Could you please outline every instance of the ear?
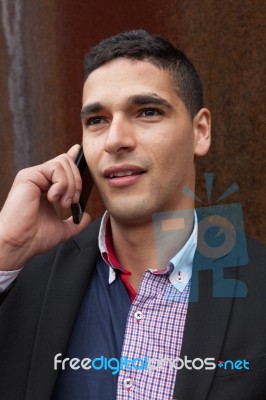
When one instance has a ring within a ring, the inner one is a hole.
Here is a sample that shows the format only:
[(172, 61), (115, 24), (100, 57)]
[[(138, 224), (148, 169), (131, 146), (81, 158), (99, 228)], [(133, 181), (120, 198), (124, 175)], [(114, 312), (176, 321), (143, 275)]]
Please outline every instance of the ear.
[(211, 115), (209, 110), (205, 108), (203, 108), (199, 110), (199, 111), (193, 119), (194, 135), (194, 151), (195, 155), (199, 156), (203, 156), (208, 152), (211, 142)]

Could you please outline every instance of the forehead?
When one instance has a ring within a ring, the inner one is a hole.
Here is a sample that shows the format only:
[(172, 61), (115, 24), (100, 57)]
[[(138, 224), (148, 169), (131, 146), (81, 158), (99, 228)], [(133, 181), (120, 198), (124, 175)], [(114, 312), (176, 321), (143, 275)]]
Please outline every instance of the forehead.
[(84, 85), (83, 92), (83, 106), (90, 102), (101, 101), (99, 102), (119, 101), (131, 96), (144, 92), (154, 93), (165, 98), (169, 101), (173, 101), (178, 98), (174, 87), (172, 79), (168, 71), (159, 69), (148, 61), (140, 61), (130, 60), (123, 58), (119, 58), (109, 62), (92, 72), (87, 79)]

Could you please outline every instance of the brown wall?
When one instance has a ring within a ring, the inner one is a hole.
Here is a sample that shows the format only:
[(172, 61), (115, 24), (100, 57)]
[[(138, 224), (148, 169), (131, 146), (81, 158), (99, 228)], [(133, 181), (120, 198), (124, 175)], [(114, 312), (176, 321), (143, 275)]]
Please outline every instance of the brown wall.
[[(265, 188), (266, 152), (265, 117), (266, 113), (265, 88), (266, 2), (262, 0), (228, 0), (224, 1), (212, 0), (128, 0), (95, 2), (90, 0), (73, 1), (69, 0), (3, 0), (1, 4), (0, 51), (0, 90), (1, 96), (0, 119), (0, 162), (1, 180), (0, 205), (1, 207), (17, 170), (28, 165), (36, 164), (67, 150), (72, 144), (81, 140), (81, 131), (79, 117), (82, 84), (81, 67), (84, 53), (101, 39), (111, 34), (134, 28), (142, 28), (167, 37), (193, 61), (201, 75), (205, 91), (206, 105), (211, 109), (213, 118), (213, 139), (212, 150), (206, 158), (199, 160), (197, 193), (207, 203), (206, 191), (204, 185), (204, 172), (215, 172), (213, 202), (235, 181), (241, 189), (220, 203), (240, 202), (243, 206), (246, 231), (250, 236), (266, 242), (266, 192)], [(94, 192), (89, 207), (95, 217), (103, 208)]]

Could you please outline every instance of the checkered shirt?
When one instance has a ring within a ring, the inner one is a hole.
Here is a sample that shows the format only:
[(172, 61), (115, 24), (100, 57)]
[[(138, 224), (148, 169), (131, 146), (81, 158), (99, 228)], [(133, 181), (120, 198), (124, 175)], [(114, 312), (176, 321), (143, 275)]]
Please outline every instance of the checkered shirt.
[[(142, 360), (149, 359), (149, 365), (153, 366), (154, 370), (131, 368), (124, 368), (119, 371), (116, 400), (172, 400), (177, 371), (173, 367), (169, 361), (165, 360), (159, 367), (155, 359), (177, 360), (180, 354), (188, 306), (193, 259), (196, 247), (197, 227), (197, 221), (195, 217), (194, 229), (189, 239), (183, 247), (169, 263), (168, 267), (163, 270), (157, 270), (147, 269), (143, 276), (138, 291), (131, 305), (128, 316), (121, 357), (130, 360), (138, 358)], [(107, 213), (103, 218), (99, 236), (99, 246), (103, 257), (107, 262), (106, 252), (105, 229), (108, 216)], [(112, 265), (109, 260), (110, 271), (109, 276), (109, 285), (115, 280), (117, 266)], [(186, 281), (179, 282), (177, 278), (183, 275)]]
[[(170, 283), (168, 275), (155, 275), (147, 270), (143, 277), (138, 294), (131, 306), (128, 316), (121, 358), (125, 356), (129, 359), (139, 358), (144, 359), (148, 356), (149, 362), (154, 358), (161, 358), (176, 359), (180, 354), (185, 323), (187, 312), (190, 287), (190, 283), (186, 286), (185, 290), (181, 293)], [(167, 361), (163, 364), (163, 368), (159, 368), (153, 371), (132, 369), (132, 370), (123, 369), (119, 372), (117, 391), (117, 400), (169, 400), (173, 398), (173, 394), (176, 375), (176, 370), (170, 367)]]

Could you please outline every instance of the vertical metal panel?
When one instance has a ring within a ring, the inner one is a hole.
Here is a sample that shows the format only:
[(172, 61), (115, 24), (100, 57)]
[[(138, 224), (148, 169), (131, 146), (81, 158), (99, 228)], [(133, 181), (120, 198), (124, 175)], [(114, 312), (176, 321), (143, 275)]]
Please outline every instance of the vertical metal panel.
[(214, 172), (216, 176), (213, 194), (213, 201), (219, 197), (233, 182), (237, 182), (240, 188), (238, 192), (224, 200), (223, 203), (240, 202), (243, 206), (246, 230), (249, 235), (266, 242), (266, 224), (265, 220), (266, 210), (266, 187), (265, 183), (266, 175), (266, 93), (265, 89), (266, 41), (266, 2), (261, 0), (248, 1), (234, 0), (227, 0), (223, 2), (212, 0), (195, 1), (191, 0), (183, 1), (175, 0), (170, 2), (163, 16), (168, 20), (167, 29), (168, 36), (192, 58), (198, 68), (204, 85), (206, 105), (211, 109), (213, 120), (213, 134), (212, 147), (208, 156), (203, 159), (199, 160), (198, 193), (204, 196), (203, 172)]
[(27, 96), (25, 96), (26, 90), (26, 76), (24, 54), (22, 39), (22, 24), (23, 4), (22, 0), (2, 0), (1, 5), (2, 9), (1, 18), (5, 40), (9, 58), (8, 91), (8, 99), (9, 111), (12, 117), (13, 146), (14, 162), (15, 168), (18, 170), (31, 163), (31, 142), (31, 127), (28, 114)]

